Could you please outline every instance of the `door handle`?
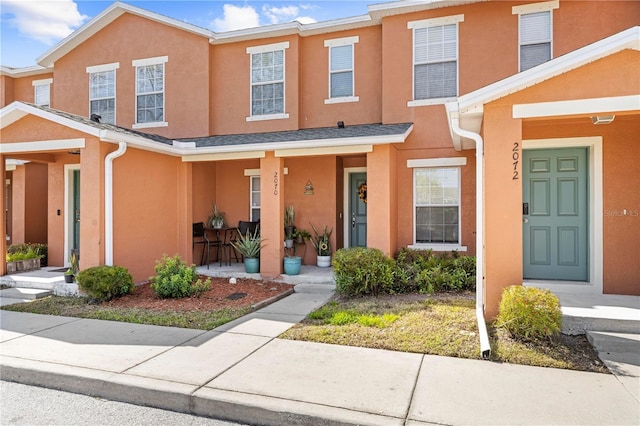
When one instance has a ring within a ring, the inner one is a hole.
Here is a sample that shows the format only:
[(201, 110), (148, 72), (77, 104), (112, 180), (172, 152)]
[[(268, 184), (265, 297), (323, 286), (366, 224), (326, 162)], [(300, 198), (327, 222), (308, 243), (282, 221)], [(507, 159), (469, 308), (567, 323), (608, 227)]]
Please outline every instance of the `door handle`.
[(528, 223), (529, 219), (527, 217), (523, 217), (523, 223)]
[(355, 213), (352, 213), (352, 229), (355, 229), (356, 227), (356, 220)]

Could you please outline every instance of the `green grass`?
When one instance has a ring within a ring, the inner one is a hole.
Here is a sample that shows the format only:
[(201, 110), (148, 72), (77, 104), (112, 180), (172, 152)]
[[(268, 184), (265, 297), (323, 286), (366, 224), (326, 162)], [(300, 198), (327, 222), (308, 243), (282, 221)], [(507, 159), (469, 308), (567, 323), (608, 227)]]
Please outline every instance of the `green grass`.
[[(473, 294), (468, 293), (457, 295), (405, 295), (370, 297), (338, 298), (311, 313), (306, 320), (284, 333), (281, 338), (418, 353), (476, 359), (480, 359), (479, 340)], [(493, 361), (558, 368), (603, 372), (609, 372), (598, 359), (597, 355), (584, 336), (559, 336), (553, 339), (526, 341), (513, 340), (503, 330), (490, 327), (490, 334)]]
[(203, 330), (210, 330), (245, 315), (251, 311), (250, 307), (209, 311), (158, 311), (147, 309), (123, 308), (112, 307), (89, 304), (86, 298), (52, 296), (31, 302), (4, 306), (2, 309), (20, 312), (27, 312), (31, 313), (117, 321), (142, 324), (188, 328)]

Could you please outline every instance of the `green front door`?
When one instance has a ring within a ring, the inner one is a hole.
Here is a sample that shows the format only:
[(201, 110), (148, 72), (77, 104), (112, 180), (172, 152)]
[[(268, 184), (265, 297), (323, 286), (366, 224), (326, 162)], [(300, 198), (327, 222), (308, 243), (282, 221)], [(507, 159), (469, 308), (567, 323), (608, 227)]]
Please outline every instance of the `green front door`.
[(523, 221), (523, 274), (525, 279), (580, 281), (589, 281), (588, 204), (588, 161), (587, 148), (524, 150), (523, 155), (523, 203), (522, 207)]
[(348, 219), (350, 222), (350, 232), (349, 247), (366, 247), (367, 223), (366, 185), (366, 173), (350, 173), (350, 210)]
[(73, 192), (73, 201), (72, 238), (72, 242), (71, 251), (77, 255), (75, 256), (79, 256), (80, 242), (80, 170), (73, 170), (73, 180), (72, 184)]

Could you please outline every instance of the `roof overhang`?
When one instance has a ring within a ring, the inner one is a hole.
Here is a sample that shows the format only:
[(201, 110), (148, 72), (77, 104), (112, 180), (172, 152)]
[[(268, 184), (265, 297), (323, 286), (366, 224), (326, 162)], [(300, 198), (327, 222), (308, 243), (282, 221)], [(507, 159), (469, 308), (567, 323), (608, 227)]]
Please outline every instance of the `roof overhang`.
[(0, 66), (0, 75), (4, 75), (9, 76), (14, 78), (34, 76), (39, 75), (53, 73), (53, 67), (46, 68), (38, 65), (32, 66), (19, 68), (15, 68), (3, 66)]
[[(451, 134), (454, 146), (457, 150), (475, 147), (475, 141), (461, 138), (452, 131), (452, 119), (460, 119), (460, 125), (463, 129), (478, 133), (482, 125), (484, 105), (578, 68), (587, 64), (627, 49), (640, 50), (640, 26), (636, 26), (571, 52), (540, 65), (459, 97), (456, 101), (450, 102), (445, 105)], [(562, 102), (547, 102), (543, 107), (550, 107), (554, 104), (553, 108), (546, 111), (555, 111), (552, 115), (572, 115), (571, 109), (566, 109), (570, 105), (577, 105), (574, 101)], [(590, 102), (591, 106), (586, 108), (597, 108), (598, 103)], [(603, 108), (608, 102), (604, 101), (599, 104)], [(627, 101), (634, 103), (635, 95)]]
[(460, 6), (489, 0), (401, 0), (391, 2), (369, 5), (368, 8), (368, 12), (371, 17), (380, 19), (384, 17), (389, 16), (442, 8), (456, 6)]

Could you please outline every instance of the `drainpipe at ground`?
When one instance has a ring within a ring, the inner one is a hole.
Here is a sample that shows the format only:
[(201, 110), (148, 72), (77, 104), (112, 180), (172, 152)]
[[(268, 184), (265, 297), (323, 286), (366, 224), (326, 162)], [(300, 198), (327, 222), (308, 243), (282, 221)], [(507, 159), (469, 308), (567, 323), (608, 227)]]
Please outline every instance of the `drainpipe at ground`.
[(460, 128), (458, 118), (451, 118), (451, 125), (452, 131), (459, 136), (471, 139), (475, 141), (476, 149), (476, 314), (480, 338), (480, 343), (481, 355), (483, 359), (488, 360), (490, 356), (490, 346), (487, 329), (484, 316), (484, 306), (483, 302), (484, 292), (484, 206), (484, 191), (483, 193), (484, 180), (483, 165), (484, 145), (482, 137), (477, 133)]
[(117, 150), (108, 154), (105, 158), (105, 265), (113, 266), (113, 163), (114, 159), (123, 155), (127, 149), (127, 144), (124, 142), (119, 142), (119, 146)]

